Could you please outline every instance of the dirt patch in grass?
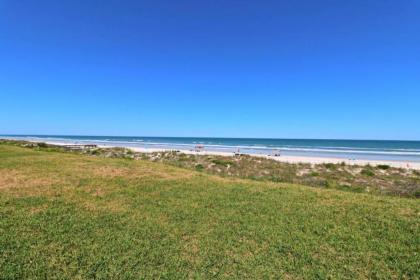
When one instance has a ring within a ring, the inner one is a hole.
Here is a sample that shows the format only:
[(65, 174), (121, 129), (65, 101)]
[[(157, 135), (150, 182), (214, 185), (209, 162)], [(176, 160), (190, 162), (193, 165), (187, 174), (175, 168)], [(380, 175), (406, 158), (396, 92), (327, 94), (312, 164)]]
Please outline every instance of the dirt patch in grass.
[(59, 179), (50, 177), (42, 176), (34, 176), (35, 174), (30, 175), (14, 170), (4, 169), (0, 169), (0, 189), (5, 190), (15, 188), (29, 188), (44, 187), (53, 185), (62, 182)]
[(108, 166), (103, 166), (96, 168), (92, 169), (90, 173), (91, 173), (95, 176), (102, 177), (107, 177), (111, 178), (120, 177), (136, 177), (140, 176), (140, 178), (142, 174), (140, 174), (131, 168), (120, 167)]
[(103, 201), (101, 202), (94, 198), (94, 197), (91, 199), (85, 199), (80, 201), (76, 201), (74, 202), (79, 202), (82, 207), (87, 210), (93, 212), (104, 212), (106, 213), (110, 211), (111, 212), (116, 213), (125, 211), (126, 209), (124, 201), (116, 200)]
[(154, 166), (147, 165), (143, 162), (135, 161), (131, 161), (127, 165), (124, 160), (116, 159), (109, 159), (95, 158), (92, 162), (76, 164), (75, 166), (68, 166), (68, 170), (73, 173), (76, 168), (79, 172), (79, 176), (85, 178), (85, 177), (89, 178), (96, 177), (101, 178), (116, 179), (114, 178), (137, 179), (148, 178), (152, 177), (156, 179), (170, 180), (184, 178), (189, 178), (195, 174), (172, 167), (165, 166), (160, 163), (154, 163)]
[(191, 266), (196, 267), (200, 265), (201, 260), (199, 255), (200, 253), (200, 248), (199, 239), (193, 236), (184, 236), (182, 239), (184, 240), (184, 244), (182, 252), (182, 258), (186, 260), (190, 263)]
[(0, 169), (0, 189), (5, 189), (19, 185), (19, 180), (18, 178), (19, 172), (12, 170)]
[(48, 209), (48, 205), (46, 204), (41, 205), (36, 207), (32, 207), (30, 210), (30, 213), (33, 215), (37, 214), (44, 211)]

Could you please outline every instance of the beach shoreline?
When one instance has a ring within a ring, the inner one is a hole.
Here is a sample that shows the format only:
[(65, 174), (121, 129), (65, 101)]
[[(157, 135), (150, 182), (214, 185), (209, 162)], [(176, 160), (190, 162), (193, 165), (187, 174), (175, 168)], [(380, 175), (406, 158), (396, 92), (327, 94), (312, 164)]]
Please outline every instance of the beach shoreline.
[[(344, 163), (348, 165), (358, 165), (362, 166), (369, 165), (375, 166), (380, 165), (388, 165), (392, 167), (398, 168), (413, 169), (420, 170), (420, 162), (408, 161), (384, 160), (375, 160), (355, 159), (332, 157), (301, 156), (283, 155), (277, 156), (260, 154), (246, 153), (245, 155), (264, 158), (286, 163), (297, 164), (301, 163), (306, 164), (325, 164), (329, 163), (336, 164)], [(143, 153), (166, 152), (175, 150), (185, 154), (198, 155), (213, 155), (230, 157), (235, 156), (235, 152), (226, 152), (206, 150), (197, 151), (190, 149), (178, 149), (164, 148), (134, 147), (127, 145), (96, 145), (100, 148), (124, 148), (129, 149), (135, 152)], [(44, 141), (45, 143), (60, 146), (70, 144), (65, 142), (53, 141)], [(28, 141), (31, 142), (38, 142), (36, 141)]]
[[(381, 165), (388, 165), (392, 167), (400, 168), (415, 169), (420, 170), (420, 163), (418, 162), (399, 161), (377, 160), (367, 160), (357, 159), (317, 157), (309, 156), (293, 156), (285, 155), (277, 156), (257, 154), (245, 154), (250, 156), (263, 158), (270, 159), (281, 162), (296, 164), (300, 163), (313, 164), (324, 164), (329, 163), (338, 164), (343, 163), (350, 165), (374, 165), (372, 166)], [(227, 152), (205, 151), (207, 150), (199, 151), (201, 152), (190, 150), (178, 150), (179, 152), (187, 154), (200, 155), (212, 155), (225, 156), (230, 157), (235, 156), (235, 153)], [(128, 147), (124, 147), (132, 150), (136, 152), (147, 153), (158, 152), (162, 152), (173, 151), (173, 149), (160, 149)], [(108, 146), (104, 146), (103, 148), (110, 147)]]

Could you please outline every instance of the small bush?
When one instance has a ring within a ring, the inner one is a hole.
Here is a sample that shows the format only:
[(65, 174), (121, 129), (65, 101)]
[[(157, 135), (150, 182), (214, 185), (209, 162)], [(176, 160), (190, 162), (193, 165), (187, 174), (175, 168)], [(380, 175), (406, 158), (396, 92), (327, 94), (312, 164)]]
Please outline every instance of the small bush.
[(345, 191), (357, 192), (359, 193), (364, 192), (365, 189), (363, 187), (357, 186), (353, 186), (345, 184), (337, 186), (337, 189)]
[(343, 185), (339, 185), (338, 184), (337, 189), (348, 191), (351, 191), (352, 189), (352, 187), (351, 186), (346, 184), (341, 184)]
[(88, 151), (90, 152), (89, 153), (92, 155), (99, 155), (100, 154), (100, 150), (98, 149), (93, 149)]
[(387, 170), (391, 167), (388, 165), (381, 164), (376, 166), (378, 167), (376, 168), (383, 170)]
[(320, 175), (318, 172), (312, 172), (309, 174), (313, 177), (316, 177)]
[(324, 164), (325, 167), (330, 170), (335, 170), (336, 169), (336, 165), (332, 163), (328, 163)]
[(375, 175), (375, 173), (369, 169), (363, 169), (361, 172), (362, 175), (369, 176), (371, 177)]
[(272, 176), (268, 178), (270, 181), (275, 182), (284, 182), (284, 179), (282, 177), (278, 176)]
[(195, 168), (197, 171), (201, 171), (204, 170), (204, 166), (201, 164), (197, 164), (196, 166), (195, 164)]
[(213, 163), (217, 165), (221, 165), (227, 167), (228, 165), (232, 165), (230, 166), (234, 165), (234, 163), (230, 161), (219, 159), (216, 159), (212, 160), (212, 164)]
[(336, 183), (333, 181), (329, 180), (325, 180), (325, 187), (328, 188), (334, 188), (336, 187)]
[(45, 143), (41, 142), (36, 144), (38, 145), (37, 146), (41, 148), (46, 148), (49, 146)]

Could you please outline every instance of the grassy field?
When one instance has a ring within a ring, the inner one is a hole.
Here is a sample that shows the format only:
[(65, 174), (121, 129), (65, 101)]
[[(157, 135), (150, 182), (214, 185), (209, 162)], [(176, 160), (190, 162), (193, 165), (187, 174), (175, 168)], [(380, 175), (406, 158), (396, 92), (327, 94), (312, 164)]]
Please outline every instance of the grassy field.
[(253, 278), (316, 279), (335, 278), (420, 279), (420, 200), (349, 192), (332, 189), (321, 189), (289, 184), (221, 177), (149, 161), (96, 157), (67, 153), (40, 151), (2, 144), (0, 148), (0, 279), (123, 279), (156, 278), (172, 279), (185, 278)]

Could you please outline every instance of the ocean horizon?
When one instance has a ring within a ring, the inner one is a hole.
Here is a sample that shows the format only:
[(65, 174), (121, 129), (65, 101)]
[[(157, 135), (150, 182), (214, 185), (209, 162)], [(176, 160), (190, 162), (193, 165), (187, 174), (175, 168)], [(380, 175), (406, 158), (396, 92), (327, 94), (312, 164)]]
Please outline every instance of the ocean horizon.
[(295, 156), (319, 157), (370, 160), (384, 160), (401, 161), (420, 162), (420, 141), (410, 140), (357, 140), (335, 139), (297, 139), (263, 138), (233, 138), (211, 137), (163, 137), (141, 136), (89, 136), (67, 135), (0, 135), (0, 138), (67, 144), (94, 144), (103, 146), (122, 147), (131, 147), (161, 149), (186, 150), (193, 150), (196, 145), (202, 145), (205, 150), (219, 152), (238, 152), (248, 154), (263, 154), (268, 155), (276, 153), (281, 153), (282, 155)]

